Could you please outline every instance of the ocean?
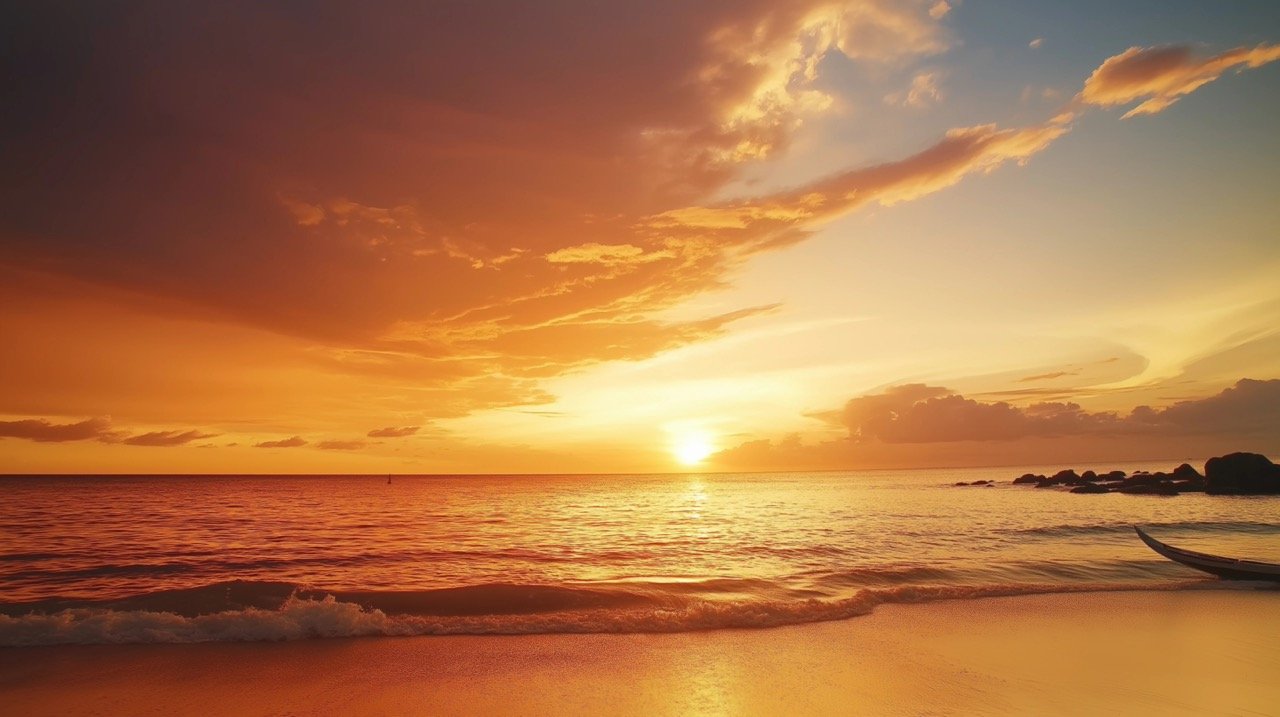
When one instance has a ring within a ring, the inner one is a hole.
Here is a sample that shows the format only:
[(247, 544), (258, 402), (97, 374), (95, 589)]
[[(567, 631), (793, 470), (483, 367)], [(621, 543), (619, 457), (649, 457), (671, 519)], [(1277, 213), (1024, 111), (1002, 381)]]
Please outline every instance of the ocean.
[[(1010, 484), (1023, 467), (814, 473), (514, 476), (279, 476), (148, 476), (0, 477), (0, 646), (67, 644), (281, 640), (376, 635), (664, 632), (765, 627), (857, 617), (885, 603), (1080, 591), (1222, 589), (1257, 590), (1258, 584), (1217, 580), (1154, 555), (1132, 533), (1135, 524), (1182, 548), (1273, 561), (1280, 560), (1280, 497), (1081, 495)], [(956, 487), (955, 481), (998, 480), (996, 487)], [(1097, 468), (1172, 468), (1148, 464)]]

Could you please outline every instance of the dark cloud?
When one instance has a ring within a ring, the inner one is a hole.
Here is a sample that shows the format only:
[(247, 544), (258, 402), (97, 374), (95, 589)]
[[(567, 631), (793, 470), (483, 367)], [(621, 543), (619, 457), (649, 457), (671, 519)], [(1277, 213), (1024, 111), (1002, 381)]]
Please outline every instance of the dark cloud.
[(219, 434), (205, 433), (194, 430), (183, 431), (172, 430), (145, 433), (125, 438), (121, 442), (128, 445), (161, 447), (182, 445), (195, 440), (213, 437)]
[[(716, 457), (721, 465), (758, 465), (776, 467), (847, 467), (851, 458), (884, 453), (886, 447), (984, 443), (994, 445), (1036, 444), (1043, 451), (1047, 441), (1070, 439), (1079, 447), (1085, 439), (1119, 440), (1134, 446), (1147, 444), (1169, 446), (1187, 438), (1211, 439), (1217, 450), (1231, 449), (1243, 441), (1255, 445), (1280, 438), (1280, 379), (1264, 380), (1243, 379), (1218, 394), (1201, 399), (1180, 401), (1164, 408), (1140, 406), (1128, 413), (1090, 412), (1072, 402), (1041, 402), (1022, 407), (1003, 402), (983, 402), (952, 393), (945, 388), (914, 384), (895, 386), (881, 393), (850, 399), (842, 410), (812, 415), (846, 430), (844, 439), (805, 445), (795, 435), (778, 442), (759, 440), (746, 442)], [(941, 449), (933, 454), (946, 461), (946, 451)]]
[(307, 441), (299, 436), (295, 436), (285, 439), (270, 441), (266, 441), (254, 444), (254, 447), (261, 448), (288, 448), (299, 447), (307, 445)]
[(1280, 435), (1280, 380), (1265, 380), (1243, 379), (1216, 395), (1204, 399), (1179, 401), (1164, 409), (1136, 408), (1130, 418), (1131, 422), (1147, 423), (1167, 429), (1199, 433), (1270, 433)]
[(15, 421), (0, 421), (0, 437), (22, 438), (38, 442), (59, 442), (112, 439), (120, 435), (113, 431), (109, 420), (102, 418), (90, 418), (76, 423), (62, 424), (55, 424), (43, 419), (27, 419)]
[(421, 427), (418, 426), (408, 426), (404, 427), (388, 427), (370, 430), (367, 435), (374, 438), (394, 438), (411, 436), (417, 433)]
[(92, 418), (75, 423), (55, 424), (43, 419), (27, 419), (15, 421), (0, 421), (0, 437), (22, 438), (38, 442), (61, 442), (95, 440), (106, 443), (119, 443), (128, 445), (161, 447), (183, 445), (195, 440), (213, 437), (218, 434), (206, 433), (194, 429), (155, 431), (132, 435), (128, 432), (114, 428), (110, 420), (103, 418)]

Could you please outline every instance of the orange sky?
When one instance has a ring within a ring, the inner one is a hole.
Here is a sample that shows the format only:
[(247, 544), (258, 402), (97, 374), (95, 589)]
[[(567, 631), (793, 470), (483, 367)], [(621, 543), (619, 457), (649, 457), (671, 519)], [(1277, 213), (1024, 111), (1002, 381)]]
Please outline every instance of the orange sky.
[(458, 3), (254, 7), (27, 8), (15, 14), (2, 146), (5, 162), (0, 233), (0, 471), (17, 472), (588, 472), (821, 469), (1205, 457), (1235, 450), (1280, 453), (1280, 224), (1274, 117), (1280, 105), (1280, 16), (1268, 3), (1242, 3), (1210, 21), (1180, 2), (1153, 18), (1131, 8), (976, 3), (776, 0), (770, 2)]

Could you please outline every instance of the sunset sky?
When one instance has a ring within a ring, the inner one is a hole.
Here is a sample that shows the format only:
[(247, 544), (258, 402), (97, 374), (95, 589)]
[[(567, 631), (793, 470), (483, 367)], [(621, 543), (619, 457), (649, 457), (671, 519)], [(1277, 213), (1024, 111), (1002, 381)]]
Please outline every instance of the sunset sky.
[(1280, 454), (1280, 10), (1275, 0), (1159, 3), (905, 0), (545, 1), (538, 2), (222, 3), (29, 3), (8, 9), (0, 30), (5, 106), (0, 115), (0, 472), (598, 472), (868, 468), (1201, 458), (1236, 450)]

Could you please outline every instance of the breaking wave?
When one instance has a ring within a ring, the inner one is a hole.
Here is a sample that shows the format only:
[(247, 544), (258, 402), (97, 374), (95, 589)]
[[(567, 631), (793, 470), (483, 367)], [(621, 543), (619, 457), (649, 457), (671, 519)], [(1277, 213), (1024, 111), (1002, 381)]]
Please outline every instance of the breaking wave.
[(273, 641), (364, 636), (549, 634), (553, 633), (661, 633), (733, 628), (760, 628), (845, 619), (867, 614), (882, 604), (1055, 593), (1231, 587), (1231, 582), (1197, 580), (1165, 583), (1047, 584), (955, 586), (905, 585), (865, 588), (840, 598), (773, 599), (736, 596), (719, 599), (693, 594), (683, 583), (615, 584), (597, 587), (495, 584), (421, 591), (319, 591), (279, 582), (230, 581), (187, 590), (163, 591), (110, 602), (51, 601), (6, 607), (0, 618), (0, 647), (89, 644)]

